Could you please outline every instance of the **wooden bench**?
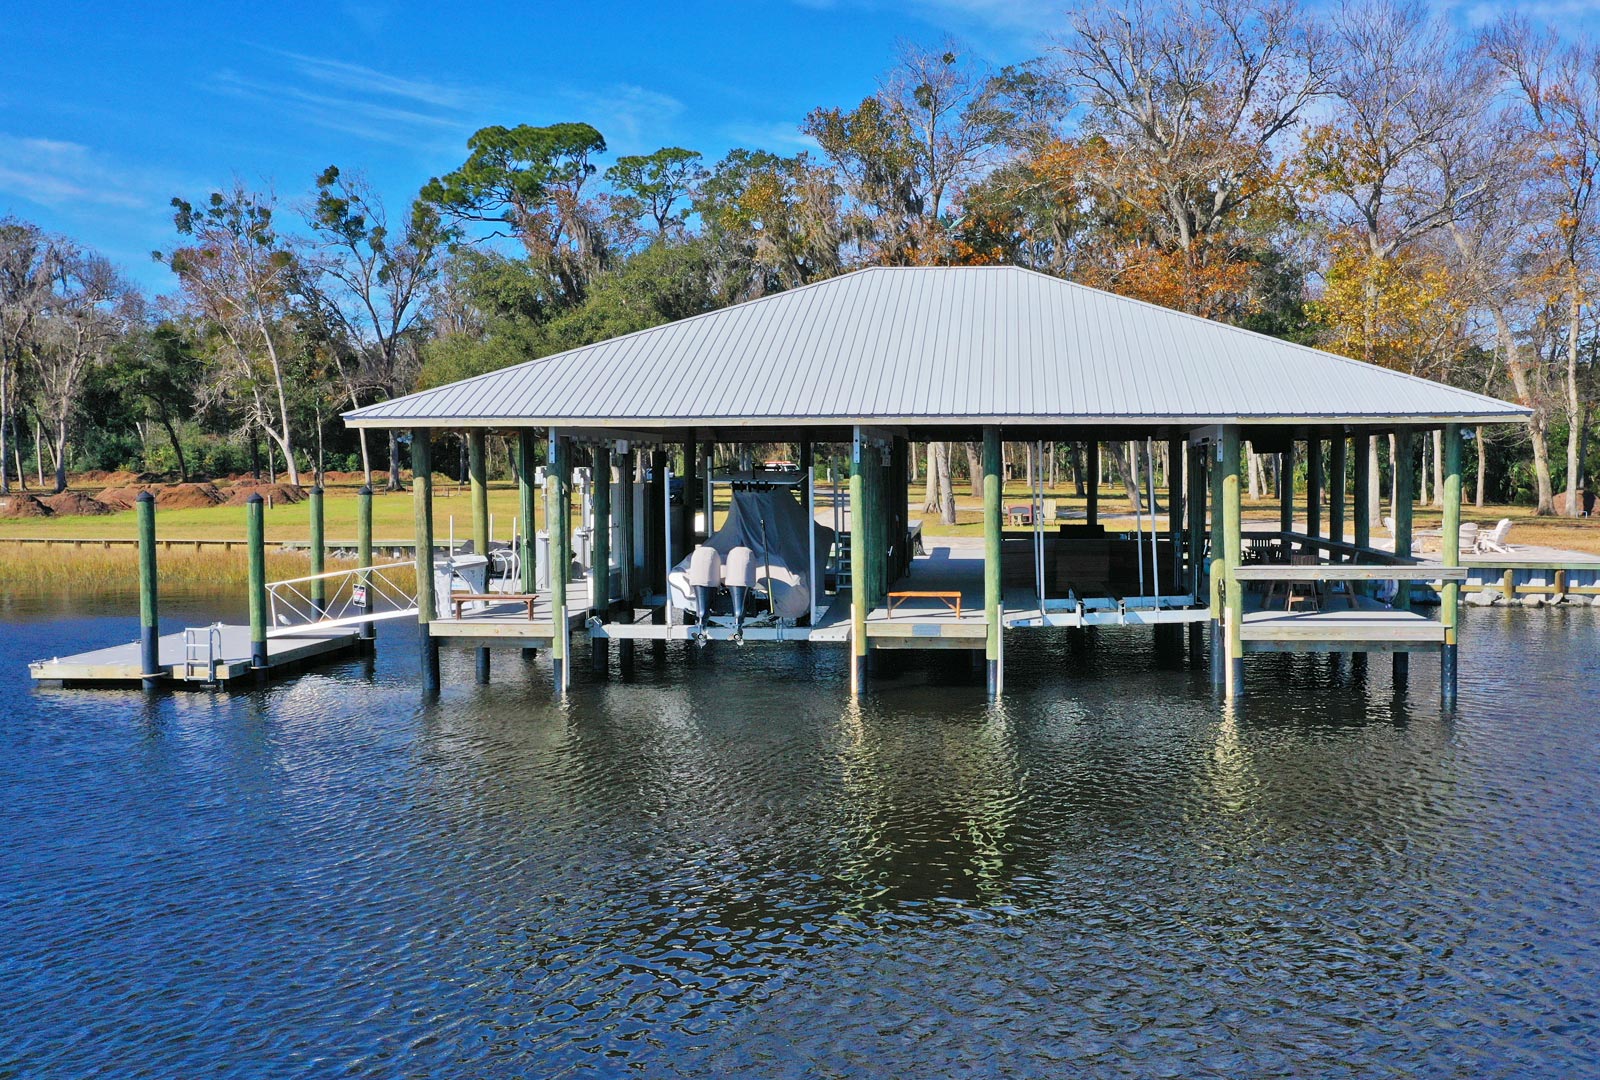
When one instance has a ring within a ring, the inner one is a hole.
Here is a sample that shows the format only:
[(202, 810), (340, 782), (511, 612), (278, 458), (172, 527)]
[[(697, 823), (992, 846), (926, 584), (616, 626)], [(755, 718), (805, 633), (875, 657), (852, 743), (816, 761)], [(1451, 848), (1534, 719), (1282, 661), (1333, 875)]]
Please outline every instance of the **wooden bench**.
[(960, 619), (962, 611), (961, 603), (962, 595), (960, 591), (940, 591), (913, 590), (887, 593), (887, 605), (888, 615), (892, 618), (896, 608), (901, 602), (911, 599), (933, 599), (942, 601)]
[(464, 606), (469, 603), (480, 602), (498, 603), (503, 602), (519, 602), (525, 604), (528, 621), (533, 619), (535, 602), (539, 599), (538, 594), (517, 594), (505, 593), (479, 594), (460, 592), (451, 592), (450, 597), (456, 619), (462, 619)]

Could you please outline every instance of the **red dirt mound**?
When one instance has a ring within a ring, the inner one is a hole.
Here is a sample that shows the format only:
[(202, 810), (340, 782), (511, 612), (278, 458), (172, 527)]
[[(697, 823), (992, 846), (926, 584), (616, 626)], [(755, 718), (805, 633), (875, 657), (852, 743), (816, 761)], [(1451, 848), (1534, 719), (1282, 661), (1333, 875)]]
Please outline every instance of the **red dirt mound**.
[(241, 481), (231, 486), (224, 499), (226, 504), (232, 506), (244, 506), (251, 495), (259, 493), (263, 498), (274, 505), (298, 503), (305, 497), (302, 489), (288, 484), (255, 483), (248, 481)]
[(0, 497), (0, 517), (9, 518), (28, 518), (49, 516), (51, 512), (49, 507), (36, 497), (30, 494), (13, 494)]
[(168, 485), (155, 490), (157, 507), (172, 509), (204, 508), (214, 506), (224, 501), (223, 493), (212, 483), (199, 483)]
[(149, 484), (159, 479), (155, 474), (134, 472), (122, 470), (115, 471), (91, 470), (74, 476), (78, 485), (102, 485), (114, 487)]
[(43, 498), (41, 502), (48, 506), (54, 515), (99, 515), (113, 512), (112, 507), (80, 492), (66, 491), (61, 493)]
[(122, 486), (118, 487), (109, 487), (101, 491), (95, 496), (96, 500), (111, 510), (115, 511), (131, 509), (134, 505), (137, 497), (145, 488), (138, 486)]

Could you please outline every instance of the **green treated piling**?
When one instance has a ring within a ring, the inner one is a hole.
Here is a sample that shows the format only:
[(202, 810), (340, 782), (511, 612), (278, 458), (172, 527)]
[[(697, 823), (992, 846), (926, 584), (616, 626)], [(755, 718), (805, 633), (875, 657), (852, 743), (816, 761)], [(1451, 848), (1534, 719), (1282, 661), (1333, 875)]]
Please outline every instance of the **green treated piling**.
[(319, 484), (312, 488), (309, 497), (310, 539), (310, 573), (313, 577), (310, 590), (312, 604), (319, 617), (326, 612), (326, 581), (319, 577), (325, 570), (325, 537), (324, 490)]
[(985, 654), (987, 671), (986, 684), (990, 696), (998, 696), (1003, 690), (1001, 609), (1002, 603), (1002, 532), (1003, 528), (1001, 442), (999, 427), (993, 425), (984, 427), (982, 456), (985, 548), (984, 575), (984, 609), (987, 628)]
[(136, 502), (139, 538), (139, 563), (141, 674), (142, 688), (147, 691), (155, 690), (159, 686), (161, 675), (159, 660), (158, 583), (156, 555), (155, 498), (147, 490), (139, 494)]
[(267, 676), (267, 610), (265, 580), (264, 523), (264, 501), (258, 492), (249, 496), (247, 504), (248, 592), (252, 667), (259, 682)]
[[(1459, 424), (1446, 424), (1443, 430), (1443, 464), (1444, 476), (1441, 562), (1444, 567), (1458, 567), (1460, 563), (1461, 491), (1461, 441)], [(1460, 584), (1451, 580), (1444, 583), (1441, 598), (1441, 614), (1445, 635), (1441, 659), (1441, 698), (1446, 707), (1453, 707), (1457, 694), (1458, 629)]]
[(433, 550), (431, 429), (418, 428), (412, 431), (413, 498), (416, 575), (416, 592), (421, 653), (421, 669), (424, 695), (436, 695), (440, 688), (438, 643), (431, 634), (430, 624), (437, 612), (433, 568)]
[(485, 451), (485, 435), (483, 429), (473, 429), (468, 434), (470, 501), (474, 550), (476, 554), (487, 556), (489, 540), (489, 524)]
[[(364, 569), (373, 565), (372, 521), (372, 491), (369, 485), (363, 485), (358, 492), (358, 513), (357, 517), (358, 543), (358, 566), (363, 568), (358, 585), (362, 591), (360, 607), (364, 614), (370, 615), (373, 609), (370, 574)], [(375, 623), (365, 621), (360, 628), (360, 638), (370, 641), (375, 637)]]

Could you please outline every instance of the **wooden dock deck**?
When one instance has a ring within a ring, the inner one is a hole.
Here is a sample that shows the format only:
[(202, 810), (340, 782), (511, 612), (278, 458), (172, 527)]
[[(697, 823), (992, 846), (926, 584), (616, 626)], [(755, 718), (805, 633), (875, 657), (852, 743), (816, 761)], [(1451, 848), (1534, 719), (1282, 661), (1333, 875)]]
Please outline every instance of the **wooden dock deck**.
[[(218, 626), (218, 640), (211, 672), (203, 659), (187, 666), (184, 633), (168, 634), (160, 637), (158, 654), (161, 672), (175, 686), (204, 686), (209, 680), (221, 683), (254, 676), (251, 660), (250, 628), (241, 624)], [(142, 677), (139, 643), (132, 642), (65, 656), (30, 662), (29, 671), (33, 680), (60, 682), (67, 685), (138, 684)], [(355, 650), (360, 641), (357, 627), (318, 628), (308, 627), (304, 633), (282, 634), (266, 639), (268, 674), (280, 673), (312, 661), (331, 659)]]
[[(486, 601), (468, 605), (459, 618), (454, 615), (453, 606), (447, 598), (441, 598), (441, 606), (450, 614), (430, 621), (429, 632), (441, 645), (483, 647), (548, 647), (557, 630), (551, 594), (545, 591), (539, 593), (530, 619), (526, 601)], [(573, 581), (567, 587), (567, 632), (582, 628), (586, 622), (589, 606), (589, 586), (587, 581)]]

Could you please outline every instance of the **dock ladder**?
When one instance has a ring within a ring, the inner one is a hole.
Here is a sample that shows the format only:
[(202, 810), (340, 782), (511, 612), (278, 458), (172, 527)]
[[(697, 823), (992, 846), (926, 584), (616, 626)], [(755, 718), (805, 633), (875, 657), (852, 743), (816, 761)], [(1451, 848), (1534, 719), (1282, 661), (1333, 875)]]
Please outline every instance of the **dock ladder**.
[(203, 665), (204, 683), (216, 683), (216, 667), (222, 648), (222, 624), (218, 622), (205, 627), (186, 628), (184, 633), (183, 681), (196, 681), (196, 665)]

